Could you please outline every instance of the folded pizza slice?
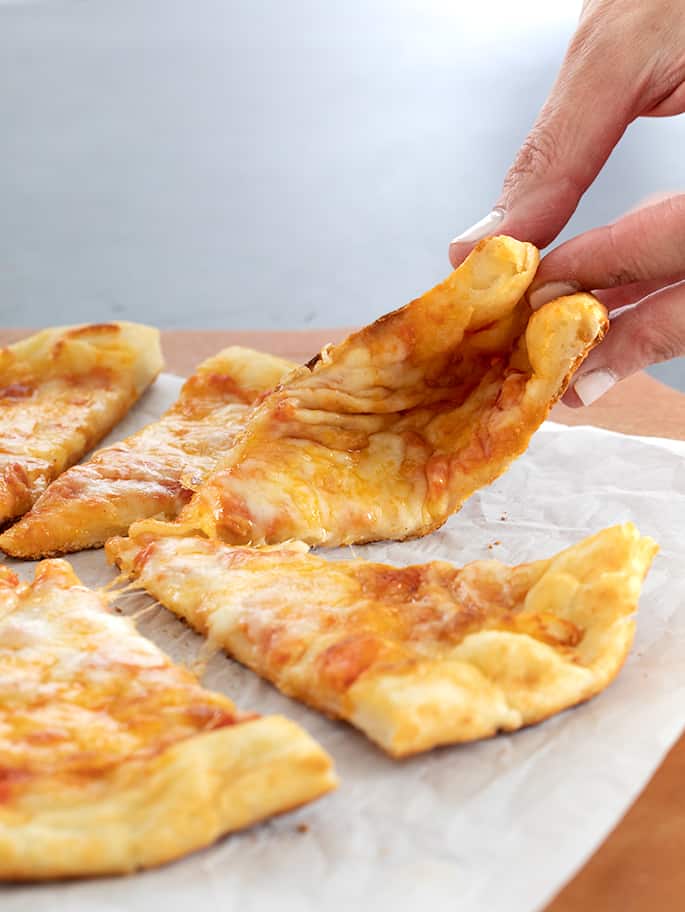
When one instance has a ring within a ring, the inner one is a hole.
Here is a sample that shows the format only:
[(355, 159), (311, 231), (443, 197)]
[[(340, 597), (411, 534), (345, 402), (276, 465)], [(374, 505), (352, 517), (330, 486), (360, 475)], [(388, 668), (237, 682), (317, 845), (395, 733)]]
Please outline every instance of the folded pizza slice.
[(0, 536), (0, 549), (15, 557), (38, 558), (101, 546), (110, 536), (125, 534), (133, 521), (153, 516), (172, 520), (193, 495), (190, 485), (198, 485), (227, 451), (244, 423), (250, 406), (259, 396), (273, 388), (294, 365), (274, 356), (239, 347), (229, 347), (201, 364), (183, 386), (178, 400), (160, 419), (124, 440), (97, 452), (86, 462), (73, 467), (54, 480), (24, 517)]
[(539, 263), (536, 247), (504, 237), (482, 241), (458, 269), (427, 294), (326, 349), (308, 365), (295, 372), (254, 410), (243, 433), (166, 534), (202, 533), (235, 544), (262, 544), (297, 539), (313, 544), (335, 545), (422, 535), (440, 526), (475, 490), (493, 481), (527, 446), (532, 435), (566, 387), (572, 372), (604, 334), (608, 320), (603, 306), (591, 295), (577, 294), (552, 301), (533, 314), (524, 296)]
[(117, 322), (48, 329), (0, 350), (0, 525), (26, 512), (51, 481), (98, 443), (127, 412), (157, 375), (163, 366), (157, 329), (139, 324)]
[(547, 560), (511, 567), (496, 561), (478, 561), (459, 568), (442, 561), (401, 568), (363, 561), (326, 561), (297, 542), (262, 548), (231, 546), (201, 537), (156, 537), (151, 534), (108, 542), (109, 556), (156, 599), (282, 691), (330, 715), (347, 720), (394, 757), (408, 755), (440, 745), (483, 738), (537, 722), (593, 696), (607, 686), (620, 669), (632, 643), (640, 587), (657, 547), (628, 523), (605, 530)]
[(226, 696), (203, 689), (191, 672), (172, 663), (157, 647), (136, 632), (131, 620), (108, 611), (104, 596), (82, 586), (69, 565), (60, 559), (39, 563), (32, 584), (22, 583), (10, 570), (0, 566), (0, 880), (25, 880), (122, 873), (157, 865), (209, 844), (223, 834), (316, 798), (336, 785), (329, 757), (299, 726), (279, 716), (261, 718), (239, 712)]

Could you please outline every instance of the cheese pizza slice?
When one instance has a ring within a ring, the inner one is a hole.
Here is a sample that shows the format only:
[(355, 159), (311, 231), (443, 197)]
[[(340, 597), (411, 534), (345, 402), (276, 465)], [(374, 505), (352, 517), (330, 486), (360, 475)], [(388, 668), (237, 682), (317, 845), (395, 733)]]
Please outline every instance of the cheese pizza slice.
[(229, 347), (204, 362), (184, 384), (178, 400), (160, 419), (124, 440), (97, 452), (87, 462), (72, 467), (53, 482), (24, 517), (0, 536), (0, 549), (15, 557), (37, 558), (101, 546), (110, 536), (125, 534), (133, 521), (155, 516), (172, 520), (193, 495), (190, 485), (197, 486), (230, 447), (245, 421), (249, 407), (256, 398), (274, 387), (294, 365), (274, 356), (239, 347)]
[(163, 366), (157, 329), (139, 324), (118, 322), (48, 329), (0, 350), (0, 525), (25, 513), (51, 481), (98, 443), (127, 412), (157, 375)]
[(262, 548), (231, 546), (201, 537), (175, 538), (150, 534), (108, 542), (109, 556), (147, 592), (235, 658), (291, 696), (353, 724), (392, 756), (401, 757), (440, 745), (483, 738), (540, 721), (603, 690), (617, 674), (632, 644), (640, 585), (658, 548), (628, 523), (605, 530), (547, 560), (511, 567), (493, 560), (475, 562), (459, 568), (441, 561), (401, 568), (358, 560), (332, 562), (308, 553), (307, 545), (297, 542)]
[[(539, 263), (535, 247), (501, 236), (480, 243), (468, 258), (441, 284), (413, 302), (321, 352), (311, 363), (295, 372), (257, 407), (233, 448), (209, 476), (168, 534), (198, 532), (236, 544), (275, 543), (292, 539), (331, 546), (383, 539), (402, 539), (425, 534), (441, 525), (475, 490), (495, 480), (527, 446), (532, 435), (565, 388), (574, 369), (602, 337), (608, 324), (604, 307), (589, 294), (577, 294), (552, 301), (533, 314), (524, 296)], [(162, 531), (148, 522), (139, 530)]]
[(260, 717), (239, 713), (227, 697), (203, 689), (191, 672), (172, 663), (157, 647), (137, 633), (131, 621), (108, 611), (104, 596), (82, 586), (67, 562), (54, 560), (38, 564), (33, 584), (23, 583), (6, 567), (0, 567), (0, 880), (28, 880), (122, 873), (157, 865), (209, 844), (223, 834), (316, 798), (336, 785), (329, 757), (300, 727), (280, 716)]

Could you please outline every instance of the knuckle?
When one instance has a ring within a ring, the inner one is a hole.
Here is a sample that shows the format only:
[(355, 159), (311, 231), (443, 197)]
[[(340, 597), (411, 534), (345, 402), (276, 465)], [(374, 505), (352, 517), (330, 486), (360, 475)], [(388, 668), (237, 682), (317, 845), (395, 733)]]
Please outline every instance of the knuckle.
[[(631, 31), (625, 20), (631, 17), (630, 4), (635, 0), (629, 0), (621, 10), (616, 9), (616, 0), (600, 0), (592, 4), (593, 8), (583, 15), (575, 32), (570, 40), (564, 63), (569, 72), (576, 78), (592, 75), (588, 71), (590, 67), (608, 76), (612, 67), (619, 63), (624, 55), (622, 47), (617, 45), (615, 30), (606, 28), (606, 18), (612, 18), (616, 22), (621, 22), (623, 31)], [(606, 6), (614, 6), (611, 11)]]
[(609, 269), (606, 274), (606, 288), (612, 288), (631, 284), (638, 281), (636, 274), (627, 264), (613, 269)]
[(650, 66), (646, 67), (642, 79), (644, 85), (642, 103), (642, 111), (649, 111), (668, 102), (673, 97), (685, 80), (685, 56), (681, 56), (674, 60), (667, 59), (663, 61), (659, 60), (655, 63), (650, 62)]
[(682, 227), (683, 233), (685, 233), (685, 194), (671, 194), (662, 201), (663, 209), (665, 215), (674, 226)]
[(677, 333), (669, 327), (657, 322), (647, 319), (641, 321), (640, 325), (634, 328), (632, 340), (637, 360), (641, 366), (663, 362), (681, 356), (685, 351), (685, 340), (679, 337)]
[(549, 126), (543, 123), (537, 123), (524, 141), (504, 180), (503, 195), (506, 203), (510, 203), (522, 189), (529, 191), (541, 184), (554, 183), (557, 198), (562, 198), (577, 202), (582, 194), (584, 187), (582, 179), (563, 160), (562, 148), (564, 144), (564, 137), (559, 135)]
[(557, 157), (556, 150), (556, 144), (545, 128), (535, 127), (523, 143), (505, 179), (504, 185), (505, 191), (511, 189), (521, 180), (532, 176), (536, 177), (549, 171), (555, 166)]
[(605, 287), (610, 288), (634, 283), (642, 278), (642, 271), (634, 258), (634, 254), (628, 250), (616, 224), (608, 224), (606, 228), (604, 239), (604, 254), (607, 265)]
[(577, 59), (584, 59), (593, 49), (602, 34), (602, 30), (598, 26), (599, 17), (594, 9), (594, 15), (584, 15), (570, 41), (566, 56), (566, 60), (574, 61)]

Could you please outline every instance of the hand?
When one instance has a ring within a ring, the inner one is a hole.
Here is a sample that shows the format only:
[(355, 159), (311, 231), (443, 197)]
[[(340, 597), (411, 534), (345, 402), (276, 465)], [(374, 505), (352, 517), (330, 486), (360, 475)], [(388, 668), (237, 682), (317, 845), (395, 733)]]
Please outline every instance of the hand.
[(556, 297), (583, 289), (592, 289), (611, 314), (610, 330), (604, 342), (592, 352), (574, 376), (573, 385), (562, 400), (572, 407), (591, 404), (621, 379), (649, 365), (685, 354), (685, 193), (649, 201), (610, 225), (589, 231), (557, 247), (543, 259), (528, 294), (531, 306), (536, 309)]
[[(580, 22), (551, 93), (504, 182), (502, 194), (491, 214), (451, 242), (450, 259), (456, 266), (482, 236), (503, 233), (546, 247), (561, 231), (628, 125), (639, 116), (668, 116), (685, 111), (685, 13), (679, 0), (590, 0), (584, 4)], [(669, 287), (685, 275), (685, 196), (678, 196), (632, 213), (615, 223), (577, 237), (543, 258), (532, 299), (538, 306), (560, 288), (541, 289), (548, 282), (566, 282), (566, 288), (611, 289), (599, 295), (611, 309), (641, 301), (635, 309), (617, 317), (605, 342), (592, 354), (576, 378), (578, 398), (572, 391), (565, 397), (568, 404), (589, 404), (618, 379), (656, 360), (663, 360), (685, 351), (685, 312), (678, 321), (678, 299), (685, 304), (685, 287)], [(608, 373), (583, 381), (592, 372), (606, 369)]]

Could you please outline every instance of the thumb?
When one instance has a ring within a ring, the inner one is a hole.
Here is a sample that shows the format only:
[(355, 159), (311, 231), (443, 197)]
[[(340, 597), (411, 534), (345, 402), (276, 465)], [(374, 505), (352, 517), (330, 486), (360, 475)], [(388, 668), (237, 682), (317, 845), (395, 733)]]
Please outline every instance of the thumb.
[[(454, 239), (450, 246), (450, 260), (455, 267), (482, 237), (493, 234), (506, 234), (545, 247), (556, 237), (573, 213), (582, 195), (595, 178), (628, 125), (638, 112), (633, 86), (636, 82), (627, 68), (630, 55), (621, 52), (619, 43), (593, 20), (581, 24), (570, 45), (556, 82), (531, 131), (522, 146), (505, 179), (501, 196), (492, 212)], [(616, 92), (617, 85), (626, 91)]]
[(590, 354), (573, 379), (573, 386), (564, 397), (564, 404), (571, 406), (589, 405), (603, 395), (620, 380), (650, 365), (675, 358), (685, 354), (685, 282), (667, 287), (641, 300), (633, 307), (624, 311), (612, 319), (610, 329), (604, 341)]

